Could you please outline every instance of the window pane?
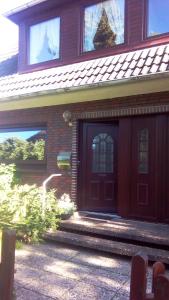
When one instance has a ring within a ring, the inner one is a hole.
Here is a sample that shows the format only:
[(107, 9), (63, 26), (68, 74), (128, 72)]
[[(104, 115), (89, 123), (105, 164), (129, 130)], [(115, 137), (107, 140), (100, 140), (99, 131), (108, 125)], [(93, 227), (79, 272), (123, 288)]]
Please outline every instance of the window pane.
[(94, 173), (113, 173), (113, 170), (114, 166), (113, 167), (114, 160), (113, 162), (114, 154), (114, 142), (112, 138), (112, 137), (105, 133), (100, 133), (100, 134), (96, 136), (93, 140), (92, 147), (93, 154), (92, 171)]
[(148, 129), (143, 129), (139, 132), (138, 137), (138, 159), (139, 163), (138, 168), (139, 174), (147, 174), (148, 172), (148, 165), (149, 147), (149, 133)]
[(168, 15), (169, 9), (169, 1), (167, 0), (159, 1), (161, 0), (148, 0), (148, 33), (147, 31), (148, 36), (152, 36), (169, 32), (169, 19)]
[(47, 133), (45, 128), (27, 128), (23, 129), (19, 128), (14, 128), (8, 129), (10, 128), (6, 129), (0, 129), (0, 160), (31, 160), (29, 159), (38, 160), (43, 160), (45, 155), (45, 142), (47, 137)]
[(112, 47), (116, 45), (124, 42), (124, 6), (125, 0), (107, 0), (91, 6), (85, 7), (84, 20), (84, 46), (83, 44), (84, 51), (88, 51)]
[(57, 59), (59, 58), (60, 42), (60, 18), (56, 18), (34, 25), (30, 27), (30, 52), (29, 50), (30, 55), (29, 62), (30, 64), (34, 64), (52, 60)]

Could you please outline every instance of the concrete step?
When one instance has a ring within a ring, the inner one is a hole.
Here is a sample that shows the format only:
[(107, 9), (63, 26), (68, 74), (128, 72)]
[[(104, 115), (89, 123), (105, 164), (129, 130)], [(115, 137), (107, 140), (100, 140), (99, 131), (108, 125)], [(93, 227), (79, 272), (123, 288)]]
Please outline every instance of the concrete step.
[(46, 232), (44, 236), (45, 239), (51, 241), (73, 245), (96, 250), (119, 255), (130, 256), (130, 257), (139, 252), (144, 253), (146, 253), (151, 261), (160, 261), (164, 263), (169, 264), (169, 251), (165, 250), (157, 249), (149, 247), (131, 244), (129, 243), (119, 242), (111, 240), (108, 240), (96, 237), (74, 233), (59, 230), (55, 232)]
[(145, 245), (149, 245), (150, 244), (155, 246), (153, 247), (161, 248), (159, 247), (169, 250), (169, 225), (165, 224), (152, 223), (137, 221), (121, 219), (116, 218), (113, 220), (100, 220), (87, 217), (83, 217), (79, 218), (72, 218), (68, 220), (61, 222), (60, 229), (66, 231), (70, 231), (78, 234), (78, 233), (98, 236), (103, 237), (108, 239), (112, 239), (129, 241), (135, 241)]

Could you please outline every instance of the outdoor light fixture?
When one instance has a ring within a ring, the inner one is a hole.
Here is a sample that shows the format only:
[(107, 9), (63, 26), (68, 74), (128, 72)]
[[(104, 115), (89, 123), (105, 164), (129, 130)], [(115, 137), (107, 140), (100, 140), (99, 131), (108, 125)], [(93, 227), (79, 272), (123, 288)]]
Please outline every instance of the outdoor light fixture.
[(69, 126), (72, 126), (72, 115), (70, 111), (64, 111), (63, 116), (64, 121), (67, 123), (68, 123)]

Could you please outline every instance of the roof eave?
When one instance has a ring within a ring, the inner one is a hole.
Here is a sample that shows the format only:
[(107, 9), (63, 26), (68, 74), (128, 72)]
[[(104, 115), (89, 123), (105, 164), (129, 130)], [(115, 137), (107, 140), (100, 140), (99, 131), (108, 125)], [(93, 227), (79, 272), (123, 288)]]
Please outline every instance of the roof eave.
[(47, 1), (45, 0), (33, 0), (28, 3), (23, 4), (18, 6), (18, 7), (8, 10), (3, 13), (3, 16), (10, 19), (11, 16), (15, 14), (19, 13), (29, 8), (41, 3)]

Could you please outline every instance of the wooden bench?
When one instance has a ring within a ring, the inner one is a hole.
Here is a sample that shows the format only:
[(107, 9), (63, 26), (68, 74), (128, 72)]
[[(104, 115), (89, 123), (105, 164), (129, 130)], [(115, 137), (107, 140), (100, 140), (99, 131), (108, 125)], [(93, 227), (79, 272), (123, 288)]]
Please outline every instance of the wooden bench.
[(169, 300), (169, 278), (165, 273), (165, 267), (163, 263), (159, 262), (154, 263), (153, 267), (152, 284), (152, 289), (151, 293), (147, 294), (147, 275), (148, 263), (148, 259), (146, 255), (138, 255), (140, 254), (136, 255), (132, 258), (131, 278), (130, 291), (130, 300)]
[(13, 295), (14, 273), (15, 253), (15, 246), (16, 236), (15, 231), (11, 230), (4, 230), (2, 234), (1, 258), (0, 269), (0, 300), (11, 300), (13, 299)]

